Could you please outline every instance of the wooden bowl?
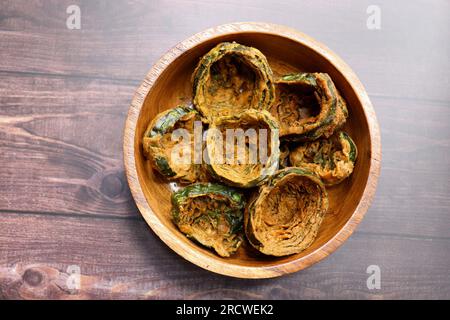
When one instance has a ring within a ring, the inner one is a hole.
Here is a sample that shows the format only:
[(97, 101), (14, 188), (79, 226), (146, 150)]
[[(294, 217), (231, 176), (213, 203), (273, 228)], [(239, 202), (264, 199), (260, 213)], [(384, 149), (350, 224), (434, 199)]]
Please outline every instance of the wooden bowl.
[[(348, 65), (328, 48), (306, 35), (287, 27), (264, 23), (231, 23), (206, 30), (189, 38), (175, 46), (154, 65), (137, 91), (133, 99), (126, 122), (124, 137), (124, 160), (129, 184), (136, 203), (145, 220), (153, 230), (167, 245), (184, 258), (201, 267), (220, 274), (243, 278), (268, 278), (298, 271), (319, 261), (334, 251), (349, 237), (363, 217), (375, 192), (376, 184), (379, 175), (381, 151), (379, 128), (374, 111), (365, 89)], [(275, 75), (298, 71), (325, 72), (329, 74), (348, 103), (350, 116), (344, 129), (354, 138), (359, 154), (353, 174), (341, 184), (329, 189), (330, 207), (314, 243), (306, 250), (298, 254), (279, 258), (265, 256), (257, 252), (247, 243), (243, 244), (236, 255), (229, 258), (222, 258), (185, 237), (171, 221), (171, 187), (166, 181), (153, 171), (143, 157), (141, 144), (144, 131), (154, 116), (164, 110), (189, 101), (192, 97), (191, 75), (200, 57), (217, 44), (224, 41), (233, 41), (258, 48), (266, 55)]]

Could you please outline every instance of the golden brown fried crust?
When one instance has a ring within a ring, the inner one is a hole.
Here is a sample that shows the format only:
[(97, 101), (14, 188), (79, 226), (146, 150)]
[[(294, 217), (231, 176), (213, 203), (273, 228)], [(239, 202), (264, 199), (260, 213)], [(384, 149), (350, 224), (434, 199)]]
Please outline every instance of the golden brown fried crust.
[(327, 139), (321, 139), (311, 142), (305, 143), (293, 149), (290, 153), (290, 161), (292, 165), (308, 169), (319, 175), (325, 185), (330, 186), (340, 183), (349, 176), (353, 171), (356, 158), (356, 146), (349, 136), (342, 132), (340, 132)]
[[(276, 171), (278, 167), (279, 155), (278, 122), (265, 110), (259, 111), (250, 109), (233, 116), (222, 117), (218, 118), (211, 124), (210, 129), (207, 135), (207, 147), (208, 157), (211, 161), (208, 168), (213, 176), (224, 183), (233, 186), (244, 188), (248, 188), (253, 187), (261, 183)], [(242, 146), (245, 152), (238, 153), (235, 147), (239, 147), (238, 140), (230, 139), (228, 129), (238, 129), (245, 133), (249, 133), (253, 129), (255, 139), (250, 140), (250, 135), (244, 136), (248, 141), (242, 141)], [(259, 134), (261, 129), (266, 130), (267, 141), (262, 141), (267, 144), (267, 150), (257, 149), (259, 150), (253, 150), (260, 145), (260, 140), (265, 136)], [(213, 130), (219, 130), (222, 136), (222, 140), (217, 141)], [(223, 162), (215, 161), (223, 154)], [(261, 158), (266, 155), (267, 159)], [(242, 155), (244, 159), (240, 161)], [(228, 151), (232, 151), (230, 155)]]
[[(174, 110), (181, 107), (167, 110), (157, 115), (149, 125), (143, 138), (143, 151), (146, 158), (150, 160), (152, 167), (168, 179), (174, 181), (178, 181), (182, 183), (205, 182), (210, 180), (206, 167), (202, 164), (196, 164), (192, 161), (179, 161), (179, 159), (173, 159), (173, 152), (175, 147), (182, 151), (189, 148), (191, 153), (191, 160), (194, 154), (194, 142), (193, 137), (194, 121), (201, 121), (200, 115), (195, 110), (187, 111), (184, 115), (180, 116)], [(186, 129), (190, 134), (190, 141), (174, 141), (172, 138), (172, 132), (177, 129)], [(175, 113), (174, 117), (179, 116), (173, 125), (158, 131), (154, 129), (162, 119), (166, 119), (171, 116)]]
[(245, 214), (245, 231), (250, 243), (261, 252), (267, 255), (282, 256), (298, 253), (309, 247), (316, 237), (324, 215), (328, 209), (328, 197), (324, 186), (318, 177), (307, 171), (296, 168), (287, 168), (277, 172), (271, 182), (261, 187), (258, 194), (247, 207)]
[(328, 137), (332, 135), (334, 131), (346, 121), (347, 113), (345, 102), (335, 87), (330, 77), (325, 73), (300, 73), (298, 74), (286, 75), (275, 81), (276, 94), (275, 101), (270, 108), (270, 112), (277, 118), (280, 123), (280, 137), (288, 140), (303, 141), (311, 141), (323, 136)]
[(193, 101), (196, 108), (208, 121), (212, 121), (216, 117), (232, 115), (248, 109), (257, 109), (259, 110), (268, 109), (272, 103), (274, 98), (274, 88), (272, 80), (272, 72), (265, 56), (257, 49), (236, 43), (225, 42), (217, 45), (201, 59), (192, 76), (194, 96)]

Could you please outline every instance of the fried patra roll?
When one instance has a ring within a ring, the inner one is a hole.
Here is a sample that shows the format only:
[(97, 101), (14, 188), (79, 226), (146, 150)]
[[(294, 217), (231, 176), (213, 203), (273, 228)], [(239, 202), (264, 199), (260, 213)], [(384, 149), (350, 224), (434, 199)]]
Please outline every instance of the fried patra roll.
[(278, 171), (265, 185), (261, 186), (256, 196), (250, 202), (245, 211), (245, 233), (252, 246), (266, 255), (283, 256), (301, 252), (310, 246), (316, 237), (324, 216), (328, 209), (328, 196), (325, 188), (319, 177), (313, 173), (305, 169), (289, 167)]
[[(207, 181), (208, 177), (207, 170), (201, 165), (201, 161), (195, 165), (194, 156), (194, 139), (193, 135), (194, 125), (194, 121), (201, 121), (199, 113), (191, 106), (179, 106), (163, 112), (157, 115), (149, 125), (144, 134), (143, 141), (143, 149), (145, 157), (151, 161), (152, 167), (156, 169), (159, 173), (170, 180), (178, 180), (185, 183), (190, 183), (198, 181)], [(172, 134), (175, 129), (186, 129), (189, 134), (188, 141), (180, 141), (184, 139), (173, 139)], [(173, 157), (173, 151), (176, 146), (181, 152), (190, 150), (190, 155), (185, 154), (186, 158), (183, 158), (183, 154), (177, 153), (177, 157)]]
[(276, 95), (275, 101), (269, 110), (280, 123), (280, 137), (286, 140), (301, 141), (312, 141), (322, 136), (327, 137), (331, 136), (335, 130), (345, 123), (348, 113), (345, 101), (339, 93), (328, 74), (324, 73), (299, 73), (295, 74), (286, 75), (275, 81)]
[(320, 139), (316, 141), (306, 143), (293, 149), (290, 154), (290, 161), (292, 165), (306, 168), (314, 172), (320, 176), (325, 185), (329, 186), (337, 184), (341, 182), (349, 176), (353, 172), (354, 166), (357, 156), (357, 146), (347, 133), (343, 132), (339, 132), (327, 139)]
[(219, 44), (202, 57), (195, 70), (192, 77), (193, 81), (193, 101), (195, 106), (204, 117), (210, 120), (218, 116), (228, 116), (247, 109), (268, 109), (272, 103), (274, 98), (274, 88), (272, 80), (272, 71), (265, 56), (257, 49), (236, 43), (225, 42)]
[(213, 248), (221, 257), (227, 257), (236, 252), (243, 240), (243, 210), (245, 205), (245, 201), (243, 195), (235, 189), (218, 184), (206, 183), (197, 183), (186, 187), (172, 194), (172, 212), (173, 220), (178, 227), (187, 237), (195, 240), (206, 247)]
[(264, 181), (278, 169), (279, 153), (278, 122), (272, 117), (268, 111), (250, 109), (232, 116), (226, 116), (218, 118), (211, 124), (206, 137), (206, 144), (208, 159), (208, 168), (211, 175), (217, 179), (228, 185), (244, 188), (248, 188), (256, 186)]

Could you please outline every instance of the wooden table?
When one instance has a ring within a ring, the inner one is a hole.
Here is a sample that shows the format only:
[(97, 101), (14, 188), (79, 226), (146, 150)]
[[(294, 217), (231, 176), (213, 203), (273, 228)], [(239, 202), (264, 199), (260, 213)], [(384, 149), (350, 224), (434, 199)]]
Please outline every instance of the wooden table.
[[(450, 53), (450, 3), (446, 1), (377, 1), (381, 15), (381, 30), (367, 28), (367, 8), (373, 1), (291, 1), (201, 0), (179, 1), (158, 0), (142, 1), (47, 1), (3, 0), (0, 7), (0, 298), (156, 298), (192, 299), (197, 298), (283, 298), (287, 299), (344, 298), (450, 298), (450, 93), (449, 89)], [(264, 21), (288, 25), (315, 37), (337, 53), (354, 69), (369, 92), (381, 126), (383, 153), (381, 177), (374, 202), (355, 234), (336, 252), (323, 261), (301, 272), (280, 278), (265, 280), (239, 280), (213, 274), (190, 264), (174, 253), (151, 232), (135, 207), (126, 182), (122, 156), (122, 131), (129, 104), (135, 90), (158, 57), (181, 40), (208, 27), (232, 21)], [(81, 29), (68, 29), (66, 8), (73, 3), (81, 8)], [(367, 289), (369, 265), (378, 265), (381, 271), (381, 289)], [(71, 273), (78, 268), (81, 273), (81, 289), (70, 287)]]

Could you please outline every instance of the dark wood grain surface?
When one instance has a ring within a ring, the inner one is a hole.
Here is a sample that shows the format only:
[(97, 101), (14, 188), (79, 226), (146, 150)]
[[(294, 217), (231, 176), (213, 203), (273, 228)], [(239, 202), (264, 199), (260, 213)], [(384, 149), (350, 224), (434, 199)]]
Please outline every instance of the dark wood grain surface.
[[(240, 298), (294, 299), (369, 298), (450, 298), (450, 42), (450, 3), (446, 1), (376, 1), (381, 10), (381, 30), (369, 30), (366, 26), (368, 1), (210, 1), (202, 0), (180, 1), (29, 1), (21, 0), (0, 2), (0, 298), (173, 298), (177, 299)], [(213, 274), (184, 261), (161, 242), (146, 225), (135, 206), (126, 182), (122, 158), (123, 125), (133, 93), (153, 63), (167, 50), (183, 39), (208, 27), (234, 21), (264, 21), (288, 25), (314, 37), (335, 51), (354, 69), (369, 92), (381, 126), (383, 153), (381, 176), (374, 202), (355, 234), (336, 252), (317, 265), (292, 275), (270, 280), (237, 280)], [(68, 30), (66, 7), (75, 3), (81, 8), (81, 30)], [(381, 288), (370, 290), (366, 285), (368, 265), (379, 265), (381, 272)], [(67, 287), (68, 266), (80, 266), (82, 287), (75, 291)]]

